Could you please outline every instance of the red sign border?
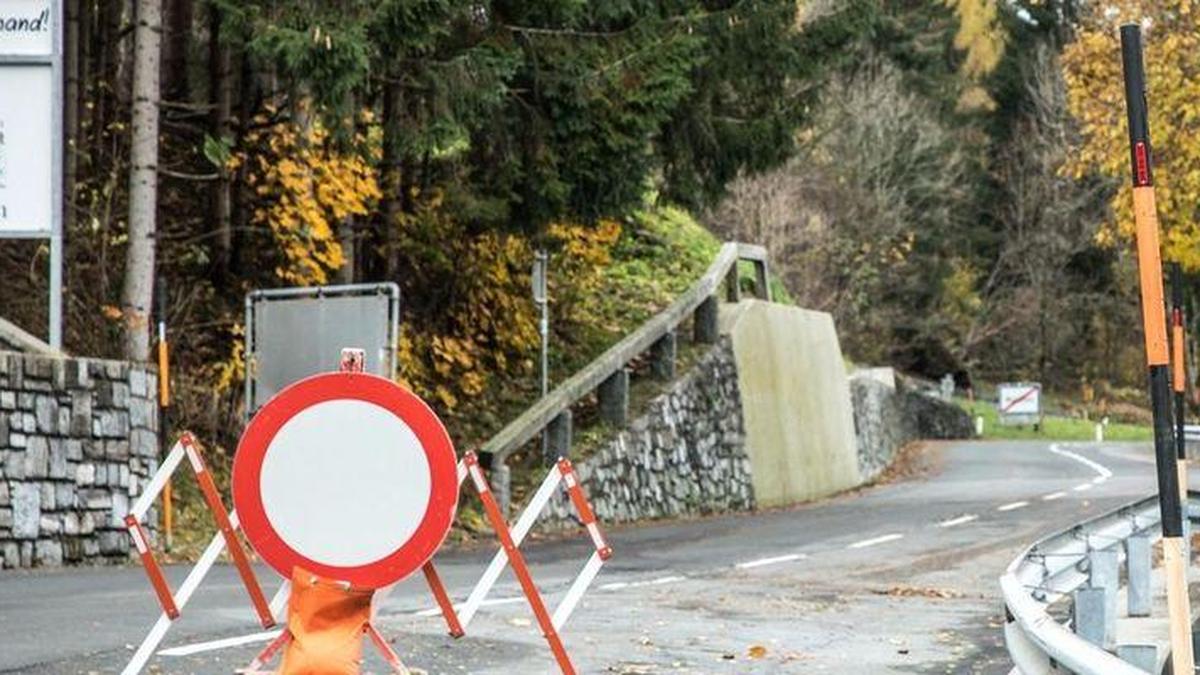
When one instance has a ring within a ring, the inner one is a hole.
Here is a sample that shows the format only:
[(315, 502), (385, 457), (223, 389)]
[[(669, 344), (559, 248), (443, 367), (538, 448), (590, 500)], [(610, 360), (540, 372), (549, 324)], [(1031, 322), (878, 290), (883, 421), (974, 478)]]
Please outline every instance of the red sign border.
[[(456, 454), (452, 442), (441, 421), (424, 401), (408, 390), (385, 378), (363, 373), (327, 373), (313, 376), (289, 385), (264, 405), (251, 420), (240, 440), (233, 464), (232, 481), (233, 501), (243, 530), (254, 549), (269, 565), (286, 578), (290, 578), (293, 567), (297, 566), (319, 575), (348, 582), (354, 587), (381, 588), (407, 577), (423, 566), (438, 550), (448, 534), (456, 512), (459, 491)], [(364, 565), (346, 567), (327, 565), (306, 557), (287, 544), (268, 521), (259, 489), (262, 465), (271, 442), (283, 425), (298, 413), (316, 404), (339, 399), (355, 399), (375, 404), (393, 413), (410, 427), (423, 447), (430, 468), (431, 492), (423, 520), (411, 537), (395, 551), (380, 559)]]

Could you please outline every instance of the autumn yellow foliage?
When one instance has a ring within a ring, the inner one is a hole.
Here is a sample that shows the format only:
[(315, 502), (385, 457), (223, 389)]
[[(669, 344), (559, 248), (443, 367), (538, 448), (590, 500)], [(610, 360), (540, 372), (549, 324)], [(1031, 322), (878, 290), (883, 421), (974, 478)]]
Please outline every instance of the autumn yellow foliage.
[[(490, 230), (475, 233), (444, 211), (441, 194), (416, 195), (421, 205), (416, 213), (401, 217), (399, 250), (411, 255), (405, 261), (413, 275), (426, 279), (452, 274), (454, 281), (445, 285), (449, 294), (439, 300), (439, 325), (403, 324), (398, 360), (402, 382), (420, 395), (433, 399), (442, 411), (453, 413), (466, 401), (483, 395), (493, 378), (516, 378), (533, 373), (539, 339), (537, 310), (530, 298), (531, 270), (535, 247), (527, 236)], [(551, 251), (549, 284), (550, 308), (559, 321), (568, 320), (578, 298), (592, 292), (622, 228), (612, 220), (592, 225), (552, 224), (548, 229), (546, 244)]]
[(326, 284), (330, 272), (343, 264), (343, 253), (336, 234), (336, 224), (352, 216), (367, 214), (380, 195), (376, 171), (361, 155), (338, 151), (330, 141), (328, 132), (319, 122), (305, 128), (291, 121), (277, 123), (247, 135), (247, 145), (255, 149), (233, 154), (231, 168), (246, 164), (248, 181), (258, 198), (251, 222), (269, 228), (282, 255), (274, 273), (284, 282), (299, 285)]
[(1093, 6), (1074, 42), (1064, 51), (1063, 62), (1071, 112), (1080, 123), (1084, 139), (1065, 169), (1076, 177), (1097, 173), (1117, 180), (1120, 186), (1112, 201), (1111, 217), (1100, 231), (1101, 242), (1112, 243), (1131, 236), (1134, 230), (1127, 130), (1118, 26), (1134, 20), (1144, 26), (1145, 61), (1150, 128), (1155, 169), (1156, 198), (1164, 234), (1164, 255), (1192, 271), (1200, 270), (1200, 229), (1197, 222), (1200, 188), (1200, 100), (1200, 15), (1189, 0), (1123, 0)]

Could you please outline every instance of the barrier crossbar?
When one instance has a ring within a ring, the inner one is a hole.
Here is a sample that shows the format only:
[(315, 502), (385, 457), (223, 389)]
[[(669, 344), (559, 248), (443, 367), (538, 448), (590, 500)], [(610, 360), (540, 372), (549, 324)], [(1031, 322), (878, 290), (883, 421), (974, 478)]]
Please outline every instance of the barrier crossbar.
[[(566, 675), (574, 675), (575, 669), (558, 634), (605, 563), (613, 553), (587, 500), (573, 466), (566, 458), (560, 458), (541, 484), (511, 529), (505, 521), (476, 454), (468, 451), (459, 463), (460, 485), (468, 476), (483, 502), (484, 509), (501, 545), (458, 612), (447, 597), (444, 602), (439, 597), (439, 606), (454, 634), (461, 635), (474, 617), (505, 568), (510, 565), (561, 670)], [(593, 542), (595, 549), (552, 614), (548, 610), (519, 547), (550, 500), (564, 484), (569, 498)]]
[[(243, 545), (237, 535), (238, 523), (236, 512), (226, 510), (213, 479), (205, 464), (195, 439), (187, 432), (180, 437), (127, 515), (124, 521), (152, 587), (162, 607), (162, 613), (122, 672), (126, 675), (134, 675), (142, 670), (222, 551), (227, 548), (263, 627), (270, 628), (277, 624), (275, 618), (287, 597), (288, 583), (284, 583), (271, 601), (267, 601), (251, 567)], [(167, 582), (161, 566), (153, 554), (143, 524), (144, 518), (184, 458), (188, 460), (209, 509), (218, 526), (218, 530), (199, 559), (175, 592)]]

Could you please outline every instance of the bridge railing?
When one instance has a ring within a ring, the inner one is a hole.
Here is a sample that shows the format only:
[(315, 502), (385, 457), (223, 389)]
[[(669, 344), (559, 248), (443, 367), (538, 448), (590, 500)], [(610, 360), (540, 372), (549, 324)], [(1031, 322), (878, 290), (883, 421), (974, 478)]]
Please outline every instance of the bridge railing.
[[(1013, 672), (1028, 675), (1069, 672), (1085, 675), (1144, 675), (1155, 670), (1166, 654), (1167, 636), (1152, 644), (1119, 644), (1115, 623), (1119, 615), (1135, 618), (1151, 616), (1152, 547), (1161, 537), (1159, 505), (1155, 494), (1041, 539), (1012, 562), (1000, 580), (1006, 610), (1005, 635), (1007, 647), (1015, 667)], [(1200, 494), (1189, 493), (1189, 514), (1193, 514)], [(1063, 622), (1055, 617), (1068, 602), (1072, 611)], [(1123, 597), (1125, 606), (1117, 605)]]
[(624, 423), (628, 402), (628, 364), (648, 350), (652, 351), (654, 373), (666, 378), (673, 377), (677, 327), (690, 317), (694, 318), (693, 337), (696, 342), (712, 343), (718, 339), (718, 290), (724, 281), (727, 300), (734, 303), (741, 298), (737, 262), (744, 260), (754, 263), (754, 294), (761, 299), (771, 301), (768, 274), (767, 251), (763, 246), (732, 242), (723, 245), (705, 273), (669, 306), (648, 320), (535, 403), (483, 445), (479, 451), (491, 459), (492, 487), (503, 507), (507, 509), (510, 499), (509, 472), (506, 463), (510, 455), (546, 430), (548, 462), (559, 456), (569, 456), (572, 432), (571, 406), (595, 390), (598, 395), (602, 417), (619, 424)]

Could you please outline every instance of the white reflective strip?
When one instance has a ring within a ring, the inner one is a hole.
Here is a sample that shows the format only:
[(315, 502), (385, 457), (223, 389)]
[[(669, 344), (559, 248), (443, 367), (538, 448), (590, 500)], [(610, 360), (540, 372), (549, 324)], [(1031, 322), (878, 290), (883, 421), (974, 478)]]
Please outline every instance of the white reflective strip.
[(565, 474), (564, 476), (566, 483), (567, 488), (570, 489), (575, 487), (577, 483), (575, 479), (575, 475), (573, 471)]
[(146, 513), (156, 500), (182, 459), (184, 453), (181, 444), (177, 442), (152, 478), (146, 485), (144, 490), (134, 504), (130, 511), (140, 522)]
[(197, 451), (194, 446), (190, 444), (185, 444), (184, 448), (195, 473), (198, 474), (203, 473), (204, 469), (204, 465)]
[(603, 562), (598, 553), (594, 553), (589, 559), (580, 573), (571, 586), (553, 614), (552, 621), (555, 631), (561, 630), (563, 626), (602, 567)]
[[(511, 531), (511, 536), (515, 545), (519, 546), (557, 488), (562, 477), (560, 472), (554, 470), (549, 472), (541, 485), (528, 504)], [(501, 548), (495, 555), (479, 581), (473, 589), (464, 604), (459, 616), (461, 626), (465, 629), (478, 610), (482, 602), (508, 563), (507, 553)]]
[(128, 528), (129, 531), (139, 554), (145, 554), (148, 549), (146, 542), (142, 536), (140, 527), (135, 525)]
[(269, 606), (271, 614), (278, 621), (282, 623), (286, 622), (286, 610), (290, 594), (290, 581), (285, 579), (282, 582), (279, 588), (271, 600)]
[(180, 657), (201, 653), (273, 640), (281, 635), (282, 629), (275, 630), (216, 640), (187, 644), (158, 651), (159, 656)]
[(477, 491), (482, 495), (490, 491), (481, 467), (477, 464), (471, 464), (469, 467), (469, 472)]
[(457, 480), (460, 487), (467, 476), (468, 470), (466, 466), (465, 461), (461, 460), (457, 464)]
[[(188, 574), (175, 595), (176, 606), (181, 612), (226, 545), (219, 531), (212, 539), (196, 564)], [(135, 675), (140, 672), (159, 645), (172, 624), (172, 620), (163, 612), (122, 672), (122, 675)], [(238, 523), (236, 512), (230, 512), (231, 525), (236, 528)]]
[(607, 543), (604, 539), (596, 522), (591, 522), (586, 525), (588, 531), (597, 549), (602, 549), (607, 547)]

